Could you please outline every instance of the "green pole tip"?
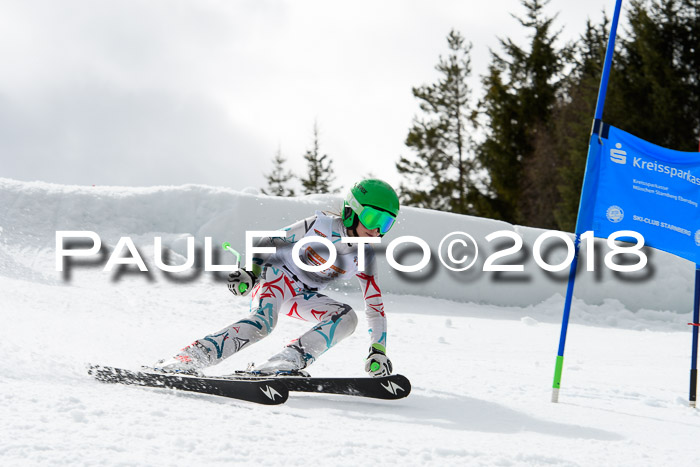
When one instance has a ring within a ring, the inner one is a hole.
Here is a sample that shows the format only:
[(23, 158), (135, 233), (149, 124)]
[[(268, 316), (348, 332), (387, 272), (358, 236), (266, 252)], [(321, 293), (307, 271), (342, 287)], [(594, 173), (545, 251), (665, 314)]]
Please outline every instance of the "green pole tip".
[(553, 382), (553, 388), (558, 390), (561, 386), (561, 382), (563, 369), (563, 356), (557, 356), (556, 361), (555, 368), (555, 372)]
[(230, 248), (231, 245), (230, 242), (224, 242), (222, 245), (223, 249), (227, 249)]

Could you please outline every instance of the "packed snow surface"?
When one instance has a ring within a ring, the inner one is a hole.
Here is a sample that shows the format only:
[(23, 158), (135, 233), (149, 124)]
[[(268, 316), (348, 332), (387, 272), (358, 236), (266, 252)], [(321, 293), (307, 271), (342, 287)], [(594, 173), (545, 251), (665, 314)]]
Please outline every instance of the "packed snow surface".
[[(195, 237), (199, 254), (208, 235), (215, 246), (226, 240), (242, 246), (245, 229), (277, 229), (318, 209), (338, 210), (339, 197), (278, 199), (247, 192), (200, 186), (135, 188), (57, 186), (0, 179), (0, 430), (0, 465), (336, 465), (574, 465), (697, 466), (698, 411), (688, 407), (693, 265), (658, 252), (650, 252), (650, 270), (640, 275), (582, 274), (576, 290), (567, 342), (560, 403), (549, 402), (567, 275), (536, 272), (526, 254), (512, 259), (525, 264), (525, 275), (470, 273), (465, 279), (439, 266), (403, 275), (382, 268), (380, 277), (389, 324), (388, 352), (396, 371), (409, 377), (414, 389), (406, 400), (382, 401), (341, 396), (292, 393), (285, 405), (269, 407), (214, 396), (103, 384), (86, 375), (85, 364), (95, 363), (135, 369), (169, 355), (190, 342), (247, 315), (248, 300), (233, 297), (217, 274), (197, 270), (167, 275), (154, 266), (153, 237), (160, 236), (173, 264), (184, 264), (187, 236)], [(384, 241), (406, 234), (422, 237), (436, 250), (442, 236), (456, 230), (470, 232), (486, 248), (485, 235), (496, 230), (515, 230), (529, 246), (541, 231), (475, 218), (404, 208), (399, 225)], [(362, 317), (356, 333), (323, 356), (309, 370), (319, 376), (362, 376), (368, 341)], [(225, 374), (263, 360), (311, 325), (285, 316), (271, 336), (208, 371), (211, 375)], [(72, 262), (63, 273), (56, 271), (55, 231), (96, 231), (104, 246), (102, 254)], [(122, 235), (132, 238), (150, 271), (145, 273), (132, 266), (103, 272), (105, 261)], [(326, 292), (360, 310), (364, 308), (357, 284), (348, 283)], [(405, 262), (417, 262), (414, 252)], [(232, 259), (218, 255), (219, 263)]]

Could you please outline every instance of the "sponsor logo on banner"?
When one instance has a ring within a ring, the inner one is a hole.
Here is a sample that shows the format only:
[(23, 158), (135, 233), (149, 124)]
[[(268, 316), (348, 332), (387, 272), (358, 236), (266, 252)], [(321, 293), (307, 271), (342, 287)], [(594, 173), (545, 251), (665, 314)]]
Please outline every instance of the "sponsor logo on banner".
[(610, 149), (610, 158), (612, 162), (619, 164), (626, 164), (627, 156), (626, 158), (627, 152), (621, 149), (622, 145), (618, 142), (615, 146), (615, 149)]
[(697, 246), (700, 246), (700, 230), (697, 230), (694, 235), (694, 239)]
[(611, 222), (617, 223), (623, 220), (624, 216), (624, 211), (620, 207), (616, 205), (612, 205), (607, 209), (606, 214), (607, 219)]

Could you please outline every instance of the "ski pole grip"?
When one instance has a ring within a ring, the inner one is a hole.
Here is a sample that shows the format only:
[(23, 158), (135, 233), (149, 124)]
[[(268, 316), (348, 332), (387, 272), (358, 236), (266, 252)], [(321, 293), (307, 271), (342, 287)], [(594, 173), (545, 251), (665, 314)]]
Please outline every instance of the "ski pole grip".
[(240, 258), (241, 256), (239, 252), (232, 248), (230, 242), (225, 242), (222, 244), (222, 248), (232, 253), (236, 258), (237, 262), (237, 266), (240, 267)]

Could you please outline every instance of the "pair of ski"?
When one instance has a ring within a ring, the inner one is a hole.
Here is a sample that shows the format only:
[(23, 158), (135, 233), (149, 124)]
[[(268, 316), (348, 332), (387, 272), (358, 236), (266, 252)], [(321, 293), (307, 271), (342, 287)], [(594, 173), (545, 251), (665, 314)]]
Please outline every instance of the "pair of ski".
[(173, 389), (221, 396), (268, 405), (277, 405), (286, 402), (290, 391), (337, 394), (383, 399), (398, 399), (408, 396), (412, 386), (407, 378), (399, 374), (376, 378), (365, 377), (361, 378), (327, 378), (305, 377), (261, 377), (246, 375), (237, 375), (210, 377), (159, 373), (144, 371), (140, 372), (105, 366), (93, 365), (88, 368), (88, 373), (103, 382)]

